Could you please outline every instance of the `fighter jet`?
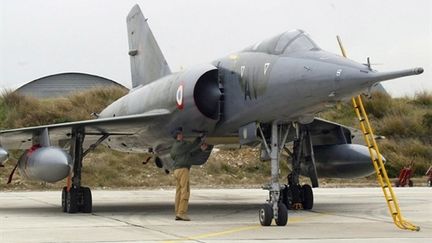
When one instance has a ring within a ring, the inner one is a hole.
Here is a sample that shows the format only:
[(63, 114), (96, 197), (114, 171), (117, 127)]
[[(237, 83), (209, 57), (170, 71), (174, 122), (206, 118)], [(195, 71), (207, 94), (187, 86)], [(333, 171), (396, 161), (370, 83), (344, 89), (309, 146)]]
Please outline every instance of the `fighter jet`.
[[(265, 188), (269, 190), (269, 198), (258, 211), (261, 225), (270, 225), (274, 218), (277, 225), (287, 225), (287, 207), (299, 205), (306, 209), (313, 208), (313, 187), (319, 186), (317, 178), (353, 178), (366, 176), (374, 172), (367, 146), (352, 143), (352, 132), (348, 127), (318, 118), (316, 114), (330, 105), (360, 94), (379, 82), (423, 73), (422, 67), (392, 72), (378, 72), (371, 67), (322, 50), (305, 31), (298, 29), (288, 31), (262, 41), (205, 65), (200, 65), (174, 73), (170, 69), (140, 8), (136, 4), (127, 16), (127, 26), (132, 79), (132, 88), (130, 92), (107, 107), (99, 114), (97, 119), (0, 131), (0, 164), (4, 163), (8, 156), (6, 151), (12, 149), (25, 149), (17, 164), (20, 173), (28, 179), (54, 182), (69, 177), (68, 184), (62, 191), (62, 208), (64, 212), (71, 213), (81, 212), (88, 213), (92, 211), (92, 198), (90, 189), (81, 184), (81, 171), (83, 158), (98, 145), (104, 144), (113, 150), (150, 153), (158, 166), (167, 171), (172, 169), (173, 162), (169, 155), (170, 147), (174, 141), (169, 133), (174, 129), (182, 126), (185, 137), (193, 138), (204, 132), (210, 145), (240, 144), (246, 146), (261, 146), (261, 160), (268, 160), (271, 164), (271, 180)], [(291, 155), (290, 165), (292, 170), (286, 185), (279, 182), (279, 169), (281, 154), (284, 150)], [(205, 155), (195, 159), (197, 164), (204, 164), (210, 156), (211, 147)], [(299, 184), (299, 175), (310, 177), (312, 186)]]

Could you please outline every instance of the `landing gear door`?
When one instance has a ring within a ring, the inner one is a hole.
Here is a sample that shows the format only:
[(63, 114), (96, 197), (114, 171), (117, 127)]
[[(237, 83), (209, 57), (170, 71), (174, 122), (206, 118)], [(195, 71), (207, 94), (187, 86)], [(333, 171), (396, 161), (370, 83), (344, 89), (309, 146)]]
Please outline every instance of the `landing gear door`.
[(252, 122), (252, 123), (247, 124), (239, 128), (239, 136), (240, 144), (243, 145), (249, 145), (256, 142), (259, 142), (260, 140), (257, 134), (257, 124), (256, 122)]

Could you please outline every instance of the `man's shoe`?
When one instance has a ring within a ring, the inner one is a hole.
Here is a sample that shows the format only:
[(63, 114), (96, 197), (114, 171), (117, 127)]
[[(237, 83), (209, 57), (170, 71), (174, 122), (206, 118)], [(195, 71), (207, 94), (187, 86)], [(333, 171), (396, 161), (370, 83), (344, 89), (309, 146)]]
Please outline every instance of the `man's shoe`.
[(184, 215), (185, 216), (181, 216), (177, 215), (175, 218), (175, 220), (187, 221), (191, 221), (192, 220), (188, 217)]

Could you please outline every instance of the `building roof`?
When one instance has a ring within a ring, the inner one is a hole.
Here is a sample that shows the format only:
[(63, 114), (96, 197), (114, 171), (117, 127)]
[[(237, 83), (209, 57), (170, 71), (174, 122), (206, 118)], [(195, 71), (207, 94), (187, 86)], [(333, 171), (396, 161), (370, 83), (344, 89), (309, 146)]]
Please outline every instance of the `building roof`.
[(28, 83), (15, 90), (19, 93), (27, 96), (31, 96), (37, 98), (53, 98), (68, 95), (74, 92), (78, 92), (87, 90), (96, 87), (101, 87), (116, 86), (121, 88), (128, 89), (120, 84), (112, 80), (99, 76), (91, 74), (74, 72), (68, 72), (66, 73), (60, 73), (47, 76), (39, 78)]

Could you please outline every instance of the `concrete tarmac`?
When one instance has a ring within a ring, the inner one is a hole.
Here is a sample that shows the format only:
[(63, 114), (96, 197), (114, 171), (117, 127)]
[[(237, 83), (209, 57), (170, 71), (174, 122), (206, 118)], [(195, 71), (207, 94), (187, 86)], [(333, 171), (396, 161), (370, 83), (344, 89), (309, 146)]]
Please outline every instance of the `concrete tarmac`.
[(322, 188), (314, 189), (315, 201), (313, 211), (289, 211), (289, 221), (287, 226), (283, 227), (276, 226), (260, 227), (257, 211), (268, 195), (267, 191), (256, 189), (192, 189), (189, 212), (192, 222), (175, 221), (173, 210), (174, 190), (93, 191), (94, 212), (90, 214), (66, 214), (61, 212), (60, 203), (61, 192), (0, 192), (0, 242), (216, 242), (260, 242), (264, 241), (277, 242), (429, 242), (432, 238), (432, 188), (420, 187), (395, 189), (404, 217), (421, 228), (420, 233), (397, 229), (393, 223), (380, 188), (348, 188), (338, 189)]

